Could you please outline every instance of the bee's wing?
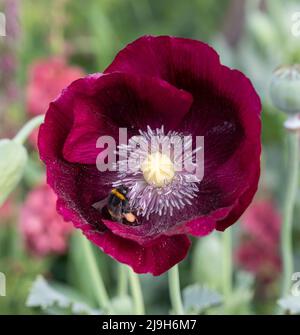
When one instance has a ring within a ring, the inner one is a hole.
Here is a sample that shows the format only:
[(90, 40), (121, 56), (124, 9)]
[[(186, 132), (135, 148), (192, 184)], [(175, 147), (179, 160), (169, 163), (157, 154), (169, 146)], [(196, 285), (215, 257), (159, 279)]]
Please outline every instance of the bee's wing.
[(105, 198), (100, 201), (93, 204), (92, 207), (93, 207), (99, 211), (103, 211), (101, 210), (107, 205), (108, 201), (108, 197)]

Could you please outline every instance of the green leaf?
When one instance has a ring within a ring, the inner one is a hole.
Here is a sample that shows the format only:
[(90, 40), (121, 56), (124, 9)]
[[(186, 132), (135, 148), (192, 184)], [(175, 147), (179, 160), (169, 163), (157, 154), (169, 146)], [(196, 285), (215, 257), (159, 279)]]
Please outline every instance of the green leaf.
[(211, 309), (208, 312), (208, 314), (217, 315), (231, 314), (234, 315), (241, 315), (252, 314), (251, 306), (251, 302), (253, 298), (253, 289), (254, 279), (253, 275), (247, 272), (243, 271), (237, 271), (236, 274), (235, 283), (235, 287), (230, 296), (225, 300), (224, 300), (222, 305)]
[(124, 296), (118, 296), (113, 298), (111, 301), (112, 308), (114, 312), (114, 314), (119, 315), (131, 315), (134, 313), (133, 308), (133, 303), (131, 298), (127, 295), (122, 295)]
[(216, 291), (206, 287), (204, 287), (198, 284), (194, 284), (187, 287), (183, 290), (183, 302), (184, 308), (187, 313), (194, 313), (198, 314), (203, 312), (207, 309), (214, 306), (219, 305), (222, 301), (222, 296)]
[(1, 139), (0, 142), (0, 199), (0, 206), (3, 204), (9, 195), (15, 188), (22, 178), (27, 161), (27, 152), (23, 145), (16, 142), (12, 140), (6, 139)]
[(230, 312), (230, 314), (239, 315), (251, 314), (251, 302), (253, 298), (253, 291), (249, 289), (245, 288), (238, 288), (232, 292), (232, 294), (226, 303), (226, 310)]
[(230, 297), (226, 302), (227, 310), (231, 312), (231, 314), (242, 315), (247, 314), (251, 314), (251, 302), (253, 298), (253, 293), (254, 277), (251, 273), (244, 271), (238, 271), (236, 274), (236, 283), (235, 288), (232, 293)]
[(62, 289), (55, 288), (48, 283), (42, 276), (38, 276), (31, 288), (26, 304), (27, 307), (37, 307), (41, 308), (45, 311), (51, 313), (55, 310), (55, 313), (72, 314), (82, 314), (95, 315), (102, 314), (99, 310), (95, 310), (82, 301), (79, 301), (74, 298), (74, 294), (70, 293), (73, 290), (69, 288), (64, 289), (64, 293)]
[(300, 296), (295, 296), (289, 295), (289, 296), (282, 298), (278, 301), (278, 304), (286, 313), (291, 314), (300, 314)]

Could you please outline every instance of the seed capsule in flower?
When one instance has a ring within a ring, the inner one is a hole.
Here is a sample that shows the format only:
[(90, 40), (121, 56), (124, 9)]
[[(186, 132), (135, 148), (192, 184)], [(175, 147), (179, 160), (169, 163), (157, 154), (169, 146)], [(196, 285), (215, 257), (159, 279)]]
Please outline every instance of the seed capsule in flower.
[(0, 179), (0, 205), (2, 205), (6, 199), (16, 186), (19, 182), (22, 177), (27, 160), (27, 152), (25, 148), (20, 144), (12, 140), (6, 139), (0, 139), (0, 172), (1, 170)]
[(153, 185), (156, 187), (161, 187), (170, 183), (174, 177), (175, 173), (174, 165), (168, 156), (164, 154), (159, 152), (154, 152), (156, 153), (149, 154), (145, 160), (142, 165), (142, 170), (144, 178), (148, 183)]
[(296, 64), (289, 66), (282, 66), (276, 69), (273, 74), (270, 89), (270, 93), (274, 106), (283, 111), (289, 114), (295, 114), (300, 112), (300, 64)]

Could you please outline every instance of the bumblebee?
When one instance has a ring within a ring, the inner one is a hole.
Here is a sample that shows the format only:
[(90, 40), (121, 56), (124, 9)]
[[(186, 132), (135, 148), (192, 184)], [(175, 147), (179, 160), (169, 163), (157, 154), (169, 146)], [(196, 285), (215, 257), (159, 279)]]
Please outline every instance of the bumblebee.
[(109, 195), (104, 199), (94, 204), (93, 207), (101, 211), (102, 211), (105, 207), (113, 220), (124, 223), (133, 225), (137, 224), (137, 219), (135, 215), (131, 212), (129, 202), (126, 196), (128, 192), (127, 188), (121, 185), (121, 186), (112, 189)]

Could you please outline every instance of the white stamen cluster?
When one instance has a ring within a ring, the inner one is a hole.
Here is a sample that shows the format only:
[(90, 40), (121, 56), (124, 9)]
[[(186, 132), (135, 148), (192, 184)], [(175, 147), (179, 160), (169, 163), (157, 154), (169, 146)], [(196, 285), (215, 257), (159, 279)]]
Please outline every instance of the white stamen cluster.
[(153, 130), (148, 126), (146, 131), (139, 131), (140, 135), (131, 138), (128, 144), (120, 145), (117, 153), (120, 158), (117, 164), (117, 168), (119, 172), (119, 179), (112, 185), (115, 187), (122, 185), (128, 188), (128, 192), (127, 196), (131, 207), (137, 215), (145, 216), (148, 220), (151, 214), (157, 214), (161, 216), (169, 215), (172, 216), (175, 209), (181, 210), (187, 205), (192, 205), (192, 199), (197, 195), (199, 179), (187, 167), (193, 167), (195, 154), (201, 147), (192, 150), (192, 138), (184, 136), (174, 131), (170, 131), (165, 135), (163, 127)]

